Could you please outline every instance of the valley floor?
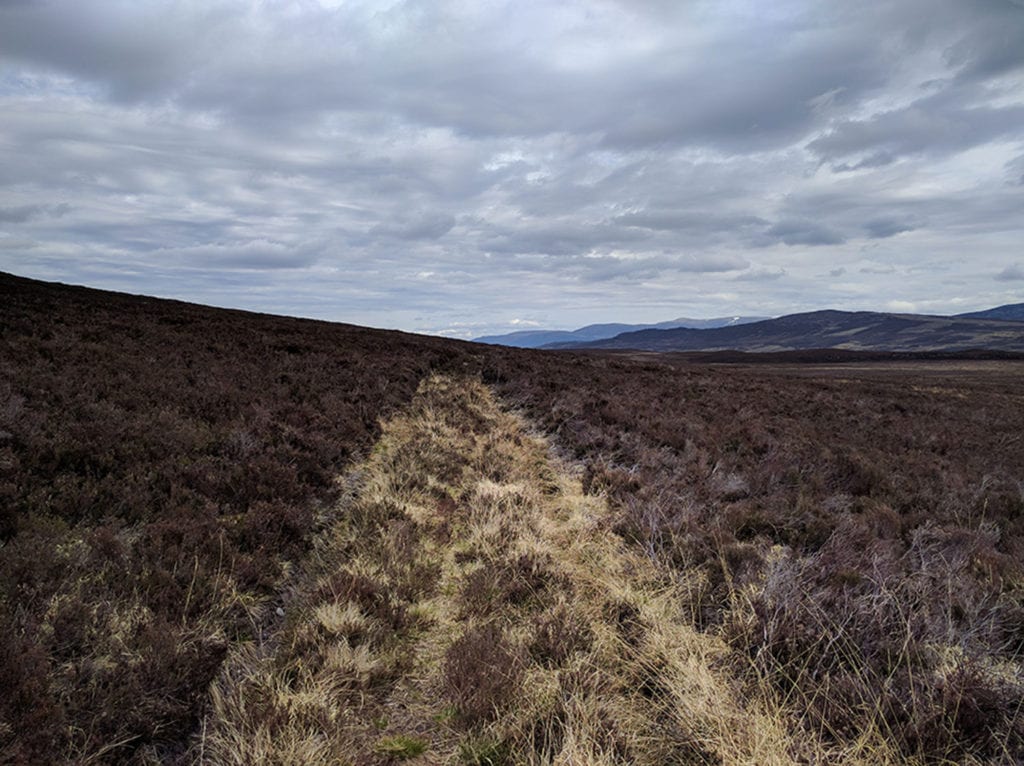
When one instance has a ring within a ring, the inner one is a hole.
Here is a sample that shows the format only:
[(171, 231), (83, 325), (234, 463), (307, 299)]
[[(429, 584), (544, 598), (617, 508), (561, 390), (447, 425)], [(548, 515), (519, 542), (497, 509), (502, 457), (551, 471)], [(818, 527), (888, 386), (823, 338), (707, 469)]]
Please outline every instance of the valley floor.
[(236, 648), (213, 687), (211, 708), (194, 748), (196, 761), (212, 764), (370, 764), (403, 761), (419, 764), (775, 764), (799, 762), (894, 762), (882, 739), (868, 732), (841, 750), (827, 748), (786, 716), (784, 704), (749, 682), (744, 659), (714, 636), (696, 630), (685, 607), (700, 584), (656, 565), (638, 546), (629, 546), (613, 531), (604, 497), (584, 494), (580, 480), (517, 415), (504, 411), (487, 388), (475, 382), (436, 377), (425, 381), (409, 409), (386, 424), (372, 455), (344, 480), (351, 486), (345, 500), (328, 514), (312, 555), (292, 578), (279, 628), (261, 641)]

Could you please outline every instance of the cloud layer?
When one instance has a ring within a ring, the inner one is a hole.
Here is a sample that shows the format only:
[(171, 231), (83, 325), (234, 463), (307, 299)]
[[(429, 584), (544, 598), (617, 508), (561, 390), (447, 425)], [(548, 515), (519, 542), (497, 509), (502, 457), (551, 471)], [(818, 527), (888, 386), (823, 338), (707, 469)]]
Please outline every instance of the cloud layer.
[(253, 309), (468, 336), (534, 323), (570, 327), (597, 320), (652, 321), (680, 315), (771, 314), (821, 307), (884, 308), (897, 302), (926, 311), (960, 311), (1020, 300), (1024, 207), (1024, 7), (1009, 0), (907, 0), (861, 4), (725, 2), (395, 2), (6, 0), (0, 11), (0, 268), (34, 276)]

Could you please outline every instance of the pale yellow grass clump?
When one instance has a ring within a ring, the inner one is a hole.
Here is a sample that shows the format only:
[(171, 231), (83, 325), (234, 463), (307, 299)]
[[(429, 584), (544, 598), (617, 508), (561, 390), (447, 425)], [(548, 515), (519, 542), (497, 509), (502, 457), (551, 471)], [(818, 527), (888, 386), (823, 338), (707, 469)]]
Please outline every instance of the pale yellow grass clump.
[(420, 764), (541, 764), (581, 766), (604, 764), (680, 764), (895, 763), (882, 737), (870, 732), (841, 753), (797, 728), (782, 704), (744, 680), (744, 662), (716, 637), (694, 630), (683, 607), (689, 585), (681, 573), (665, 571), (612, 532), (604, 498), (585, 495), (578, 480), (516, 416), (502, 410), (486, 388), (472, 381), (433, 378), (425, 382), (408, 411), (384, 425), (382, 439), (357, 473), (356, 494), (345, 501), (294, 582), (283, 625), (267, 642), (238, 649), (213, 687), (211, 712), (194, 750), (197, 762), (216, 764), (366, 764), (404, 761)]

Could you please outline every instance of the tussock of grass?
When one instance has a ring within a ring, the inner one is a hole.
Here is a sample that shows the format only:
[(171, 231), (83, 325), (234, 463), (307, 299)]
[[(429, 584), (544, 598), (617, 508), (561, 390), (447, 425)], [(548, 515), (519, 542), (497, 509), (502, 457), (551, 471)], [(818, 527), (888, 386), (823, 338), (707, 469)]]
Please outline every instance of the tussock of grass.
[(374, 750), (384, 756), (396, 760), (407, 760), (420, 755), (427, 749), (427, 744), (421, 739), (404, 735), (396, 735), (383, 738), (375, 744)]

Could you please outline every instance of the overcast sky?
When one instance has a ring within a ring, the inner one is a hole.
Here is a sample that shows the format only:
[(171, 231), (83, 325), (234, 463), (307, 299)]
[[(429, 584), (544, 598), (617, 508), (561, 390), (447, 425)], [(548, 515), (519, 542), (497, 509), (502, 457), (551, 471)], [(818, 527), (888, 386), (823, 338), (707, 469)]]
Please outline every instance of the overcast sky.
[(953, 313), (1024, 300), (1024, 0), (748, 1), (739, 2), (518, 0), (514, 2), (237, 0), (0, 0), (0, 269), (21, 275), (235, 307), (466, 337), (535, 326), (574, 327), (596, 321), (646, 321), (739, 314), (773, 315), (827, 307)]

